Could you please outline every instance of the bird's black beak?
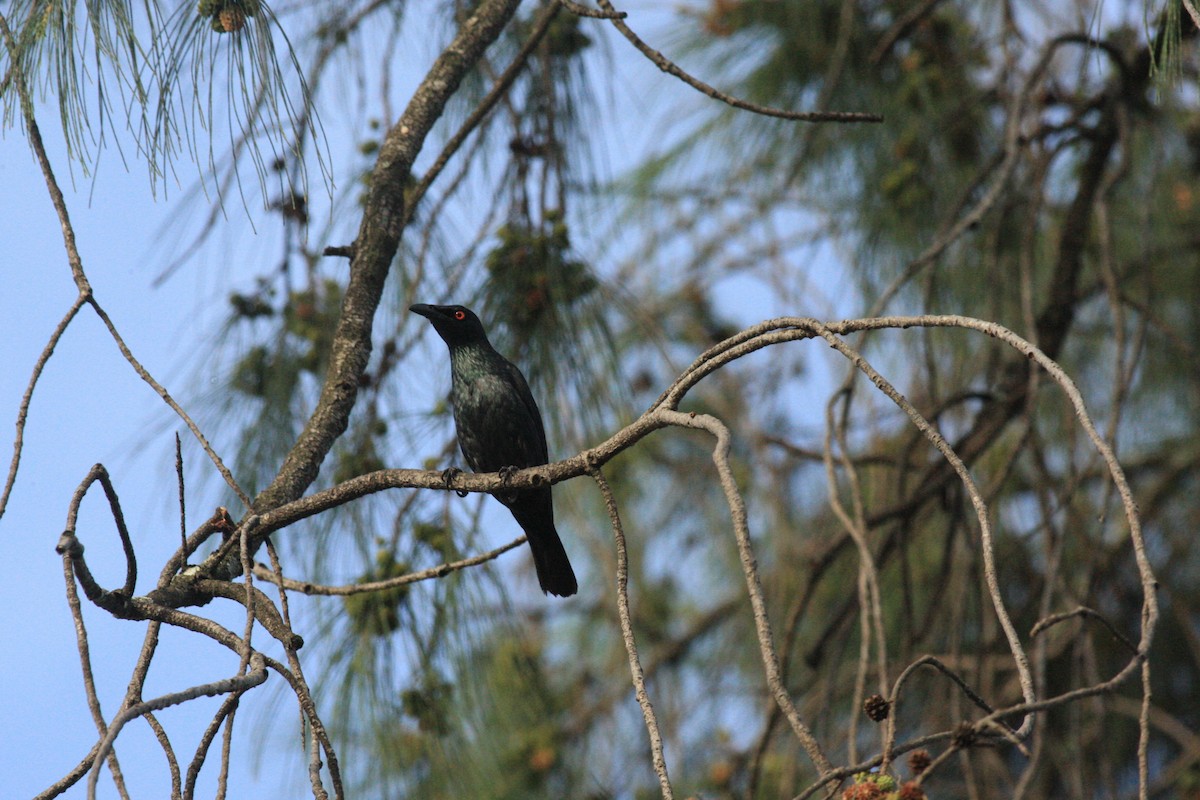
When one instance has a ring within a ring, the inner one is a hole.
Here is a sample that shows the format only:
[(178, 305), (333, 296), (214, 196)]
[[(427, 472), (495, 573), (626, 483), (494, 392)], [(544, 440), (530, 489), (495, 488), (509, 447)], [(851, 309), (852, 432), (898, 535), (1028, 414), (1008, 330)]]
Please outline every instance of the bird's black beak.
[(432, 320), (439, 315), (437, 309), (433, 306), (426, 304), (414, 304), (410, 306), (409, 311), (417, 314)]

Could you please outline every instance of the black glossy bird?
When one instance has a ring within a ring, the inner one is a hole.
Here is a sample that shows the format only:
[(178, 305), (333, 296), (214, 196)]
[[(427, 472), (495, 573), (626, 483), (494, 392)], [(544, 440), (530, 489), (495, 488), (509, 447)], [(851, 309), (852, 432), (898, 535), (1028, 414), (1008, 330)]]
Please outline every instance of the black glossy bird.
[[(414, 304), (409, 310), (427, 318), (449, 348), (451, 367), (451, 401), (460, 449), (474, 472), (496, 472), (548, 463), (548, 450), (542, 418), (527, 382), (520, 370), (493, 348), (479, 319), (472, 311), (461, 306)], [(577, 580), (554, 524), (551, 488), (545, 487), (492, 495), (507, 507), (526, 533), (533, 555), (540, 586), (544, 592), (565, 597), (577, 593)]]

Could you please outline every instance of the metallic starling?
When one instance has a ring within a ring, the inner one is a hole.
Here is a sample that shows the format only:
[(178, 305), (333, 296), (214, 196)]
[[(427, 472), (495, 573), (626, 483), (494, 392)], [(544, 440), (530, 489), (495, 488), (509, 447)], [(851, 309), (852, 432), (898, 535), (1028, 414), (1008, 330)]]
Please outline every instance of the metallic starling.
[[(548, 463), (548, 451), (542, 417), (521, 371), (493, 348), (480, 321), (472, 311), (460, 306), (412, 305), (409, 310), (427, 318), (449, 348), (451, 365), (451, 401), (460, 449), (474, 472), (503, 472)], [(564, 597), (577, 593), (577, 580), (554, 524), (551, 490), (549, 486), (533, 489), (492, 494), (508, 508), (525, 532), (532, 551), (539, 583), (544, 592)]]

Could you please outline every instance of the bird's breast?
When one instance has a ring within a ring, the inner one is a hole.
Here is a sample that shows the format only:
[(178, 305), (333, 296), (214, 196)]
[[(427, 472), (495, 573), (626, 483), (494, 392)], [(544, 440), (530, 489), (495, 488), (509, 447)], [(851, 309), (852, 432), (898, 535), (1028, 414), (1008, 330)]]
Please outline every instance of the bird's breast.
[(500, 375), (484, 374), (471, 377), (460, 376), (455, 380), (451, 398), (459, 444), (465, 458), (473, 470), (479, 472), (494, 472), (505, 466), (525, 467), (545, 463), (539, 455), (539, 434), (524, 402), (511, 384)]

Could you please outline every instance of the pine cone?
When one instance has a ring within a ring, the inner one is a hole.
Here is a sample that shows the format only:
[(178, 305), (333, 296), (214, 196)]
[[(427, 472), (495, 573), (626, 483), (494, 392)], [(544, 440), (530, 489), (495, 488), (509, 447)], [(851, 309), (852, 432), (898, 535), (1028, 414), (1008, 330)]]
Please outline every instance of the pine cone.
[(864, 703), (864, 710), (869, 719), (875, 722), (880, 722), (888, 718), (890, 707), (890, 703), (880, 695), (874, 694), (866, 699)]
[(244, 27), (246, 19), (246, 14), (240, 7), (234, 6), (225, 6), (219, 13), (218, 18), (224, 31), (232, 33)]
[(973, 746), (978, 740), (978, 733), (970, 723), (964, 721), (957, 726), (952, 737), (952, 741), (955, 746), (961, 748), (968, 748)]
[(932, 762), (931, 756), (927, 750), (921, 749), (912, 751), (908, 758), (908, 766), (915, 776), (924, 772), (929, 767)]

